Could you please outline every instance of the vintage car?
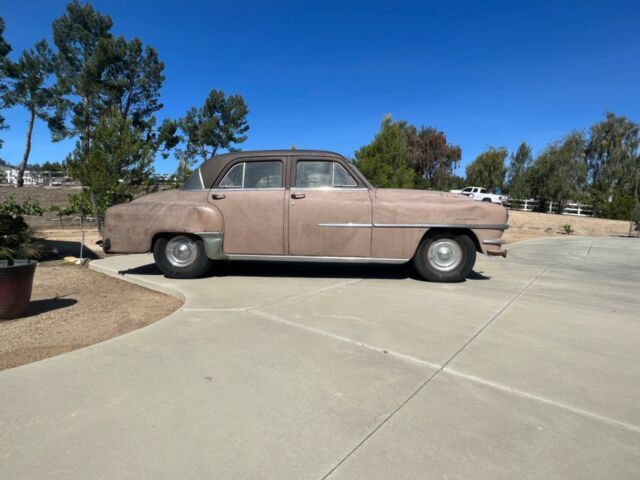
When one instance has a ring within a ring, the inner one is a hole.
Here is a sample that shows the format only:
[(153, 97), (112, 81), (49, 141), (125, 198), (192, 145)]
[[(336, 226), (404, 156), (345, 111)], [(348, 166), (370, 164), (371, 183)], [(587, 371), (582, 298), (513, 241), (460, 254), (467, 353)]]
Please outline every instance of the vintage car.
[(280, 260), (314, 262), (358, 262), (403, 263), (412, 261), (418, 273), (427, 280), (444, 282), (461, 281), (472, 271), (477, 253), (506, 256), (501, 237), (507, 226), (508, 213), (504, 207), (488, 203), (479, 203), (461, 195), (432, 191), (373, 188), (352, 163), (339, 154), (324, 151), (282, 150), (234, 152), (213, 157), (198, 167), (181, 189), (149, 194), (126, 204), (113, 206), (106, 211), (103, 233), (103, 247), (106, 252), (136, 253), (151, 252), (160, 271), (169, 277), (189, 278), (202, 275), (218, 260)]

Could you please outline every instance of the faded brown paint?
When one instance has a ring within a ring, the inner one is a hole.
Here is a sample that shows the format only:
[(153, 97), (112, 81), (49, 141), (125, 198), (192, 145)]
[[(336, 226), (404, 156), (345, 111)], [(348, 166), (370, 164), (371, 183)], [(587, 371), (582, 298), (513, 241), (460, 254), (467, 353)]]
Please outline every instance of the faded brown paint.
[(220, 231), (224, 231), (224, 224), (221, 213), (214, 207), (207, 204), (207, 192), (187, 192), (174, 190), (151, 194), (143, 197), (126, 204), (117, 205), (108, 209), (105, 217), (104, 230), (103, 234), (105, 239), (109, 239), (111, 252), (141, 253), (150, 251), (152, 247), (152, 240), (156, 234), (171, 232), (190, 233)]
[(365, 189), (301, 189), (291, 188), (291, 194), (306, 195), (301, 199), (290, 198), (289, 213), (289, 255), (367, 257), (371, 256), (371, 228), (351, 227), (335, 227), (321, 226), (322, 224), (335, 223), (371, 224), (372, 215), (369, 191)]
[[(239, 190), (218, 189), (210, 191), (209, 200), (221, 213), (225, 224), (224, 235), (224, 252), (232, 254), (256, 254), (281, 255), (285, 253), (284, 246), (284, 214), (285, 190)], [(224, 198), (214, 199), (213, 195), (224, 195)]]
[[(502, 206), (474, 201), (462, 195), (420, 190), (378, 189), (363, 188), (366, 182), (342, 156), (328, 152), (294, 151), (272, 151), (268, 152), (243, 152), (215, 157), (215, 172), (222, 172), (225, 166), (245, 155), (250, 159), (261, 155), (278, 156), (285, 161), (285, 171), (293, 167), (292, 158), (326, 158), (340, 163), (359, 181), (359, 189), (298, 189), (289, 185), (291, 175), (287, 176), (285, 190), (246, 190), (220, 189), (192, 191), (176, 190), (147, 195), (130, 203), (111, 207), (106, 213), (104, 234), (113, 252), (146, 252), (151, 250), (153, 237), (159, 233), (183, 232), (187, 233), (224, 232), (224, 253), (231, 254), (334, 256), (408, 259), (413, 256), (421, 240), (429, 228), (424, 226), (404, 228), (387, 225), (498, 225), (507, 223), (507, 212)], [(500, 245), (484, 245), (482, 240), (499, 240), (503, 234), (501, 229), (471, 228), (483, 253), (501, 253)], [(359, 226), (320, 226), (320, 224), (350, 224)], [(222, 194), (225, 198), (213, 199), (211, 194)], [(304, 198), (291, 198), (291, 194), (303, 194)], [(215, 176), (211, 167), (209, 176)]]

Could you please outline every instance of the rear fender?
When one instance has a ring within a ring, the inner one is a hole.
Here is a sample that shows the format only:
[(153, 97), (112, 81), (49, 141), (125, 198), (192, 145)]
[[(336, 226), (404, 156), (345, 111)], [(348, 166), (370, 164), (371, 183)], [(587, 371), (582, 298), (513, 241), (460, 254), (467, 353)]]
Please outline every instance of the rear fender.
[(167, 233), (186, 233), (200, 235), (204, 233), (223, 233), (224, 227), (222, 215), (216, 207), (211, 205), (165, 204), (157, 203), (133, 202), (127, 204), (117, 205), (108, 209), (105, 216), (104, 235), (105, 244), (109, 246), (109, 252), (126, 253), (142, 253), (151, 251), (155, 239)]

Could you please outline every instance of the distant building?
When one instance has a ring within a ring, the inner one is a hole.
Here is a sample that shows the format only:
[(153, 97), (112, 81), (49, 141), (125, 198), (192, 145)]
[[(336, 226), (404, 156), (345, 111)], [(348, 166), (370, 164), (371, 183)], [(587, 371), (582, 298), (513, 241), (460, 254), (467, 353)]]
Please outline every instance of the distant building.
[[(60, 186), (66, 184), (68, 184), (70, 179), (65, 176), (64, 172), (33, 171), (25, 170), (23, 177), (23, 184), (26, 186)], [(0, 166), (0, 182), (14, 186), (17, 185), (18, 169), (14, 167), (6, 166)]]

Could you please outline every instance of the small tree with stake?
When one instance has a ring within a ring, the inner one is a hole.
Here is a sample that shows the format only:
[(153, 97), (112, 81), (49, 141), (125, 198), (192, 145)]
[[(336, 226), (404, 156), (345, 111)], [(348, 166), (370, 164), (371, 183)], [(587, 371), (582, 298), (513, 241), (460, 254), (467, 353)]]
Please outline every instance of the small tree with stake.
[[(147, 138), (147, 134), (134, 126), (118, 109), (114, 108), (103, 115), (96, 127), (91, 147), (86, 157), (82, 158), (72, 155), (68, 158), (67, 162), (73, 176), (82, 182), (83, 188), (81, 204), (90, 205), (95, 214), (100, 215), (111, 205), (131, 200), (136, 189), (145, 183), (152, 172), (152, 165), (155, 148), (153, 139)], [(99, 228), (101, 222), (96, 218)]]

